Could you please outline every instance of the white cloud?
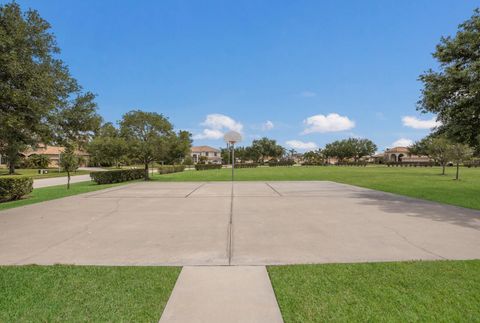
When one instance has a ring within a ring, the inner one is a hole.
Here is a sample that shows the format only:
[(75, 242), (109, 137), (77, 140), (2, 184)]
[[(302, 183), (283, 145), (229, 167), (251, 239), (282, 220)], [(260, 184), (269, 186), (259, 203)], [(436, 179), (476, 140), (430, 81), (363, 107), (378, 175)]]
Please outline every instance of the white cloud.
[(286, 142), (286, 144), (288, 147), (300, 150), (310, 150), (315, 149), (318, 147), (316, 143), (312, 142), (305, 142), (298, 140), (290, 140)]
[(262, 124), (262, 129), (263, 131), (267, 131), (273, 129), (274, 127), (274, 123), (269, 120), (266, 121), (266, 122)]
[(413, 141), (410, 139), (405, 138), (401, 138), (392, 143), (392, 147), (408, 147), (413, 145)]
[(241, 132), (243, 128), (243, 125), (230, 117), (222, 114), (211, 114), (207, 115), (206, 120), (201, 124), (204, 126), (211, 129), (215, 129), (219, 130), (226, 129)]
[(310, 91), (302, 91), (300, 94), (301, 97), (313, 97), (317, 96), (317, 93)]
[(317, 133), (315, 132), (322, 133), (343, 131), (351, 129), (355, 127), (355, 122), (351, 120), (345, 116), (341, 116), (336, 113), (331, 113), (326, 116), (321, 114), (312, 116), (303, 121), (307, 127), (301, 134)]
[(222, 138), (226, 130), (231, 130), (239, 132), (242, 132), (244, 126), (230, 117), (222, 114), (210, 114), (206, 116), (206, 120), (200, 124), (206, 128), (202, 132), (193, 136), (193, 139), (212, 139), (216, 140)]
[(214, 129), (204, 129), (202, 132), (202, 133), (194, 135), (193, 138), (194, 139), (220, 139), (222, 138), (224, 134), (222, 131)]
[(441, 122), (436, 121), (435, 117), (432, 118), (428, 120), (421, 120), (414, 116), (403, 116), (402, 121), (404, 126), (409, 127), (416, 129), (431, 129), (441, 125)]

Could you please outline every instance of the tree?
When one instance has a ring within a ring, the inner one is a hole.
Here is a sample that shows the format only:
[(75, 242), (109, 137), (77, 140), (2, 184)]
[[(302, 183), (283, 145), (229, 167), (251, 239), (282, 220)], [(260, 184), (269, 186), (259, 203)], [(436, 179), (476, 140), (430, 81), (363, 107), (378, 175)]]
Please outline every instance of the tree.
[(89, 92), (82, 94), (78, 94), (75, 99), (68, 102), (55, 116), (55, 124), (56, 130), (54, 136), (56, 142), (65, 145), (74, 145), (80, 148), (85, 148), (89, 141), (98, 130), (100, 127), (102, 119), (97, 113), (97, 105), (94, 100), (95, 99), (95, 95)]
[(456, 180), (459, 180), (459, 165), (464, 162), (471, 158), (473, 154), (473, 150), (467, 145), (459, 143), (454, 143), (456, 144), (451, 145), (449, 155), (451, 156), (451, 160), (456, 164)]
[(149, 164), (154, 161), (161, 159), (168, 144), (168, 140), (173, 136), (172, 125), (162, 114), (151, 112), (145, 112), (138, 110), (128, 112), (124, 115), (120, 123), (120, 130), (122, 137), (126, 138), (130, 156), (139, 161), (144, 165), (145, 173), (145, 180), (149, 180)]
[(355, 152), (354, 147), (348, 140), (338, 140), (333, 142), (326, 145), (323, 151), (326, 157), (333, 157), (337, 158), (339, 162), (343, 162), (345, 159), (352, 158), (355, 156)]
[(56, 142), (64, 146), (65, 150), (61, 155), (60, 160), (62, 168), (66, 171), (68, 180), (67, 189), (70, 189), (70, 173), (78, 168), (81, 159), (76, 154), (76, 150), (85, 148), (89, 140), (98, 129), (101, 123), (101, 118), (96, 112), (97, 106), (94, 100), (95, 96), (91, 93), (87, 92), (86, 94), (78, 94), (75, 99), (68, 101), (65, 105), (54, 117), (55, 130), (54, 137)]
[(33, 154), (28, 157), (28, 163), (34, 168), (48, 168), (48, 167), (50, 163), (50, 159), (48, 156), (39, 154)]
[(317, 149), (319, 150), (305, 152), (303, 155), (303, 158), (306, 164), (315, 165), (319, 165), (324, 163), (324, 155), (322, 150), (321, 149)]
[(168, 143), (168, 147), (165, 152), (164, 156), (161, 157), (163, 161), (167, 164), (175, 164), (180, 163), (190, 154), (192, 143), (192, 135), (190, 132), (181, 130), (178, 134), (172, 133), (172, 134)]
[(117, 169), (129, 150), (125, 139), (120, 136), (120, 132), (110, 123), (105, 123), (100, 129), (95, 137), (88, 145), (87, 149), (91, 156), (93, 162), (103, 166), (108, 166), (115, 165)]
[(276, 143), (276, 140), (270, 139), (266, 137), (260, 138), (262, 139), (253, 140), (251, 147), (251, 149), (255, 151), (255, 154), (252, 150), (251, 154), (258, 156), (257, 161), (260, 160), (264, 162), (266, 157), (275, 158), (281, 158), (285, 152), (285, 148), (284, 148)]
[(365, 156), (369, 156), (374, 154), (377, 149), (377, 147), (372, 141), (368, 139), (363, 139), (351, 138), (347, 140), (348, 144), (352, 146), (350, 149), (352, 150), (354, 160), (357, 161), (361, 158)]
[(60, 165), (62, 169), (66, 172), (67, 172), (67, 189), (71, 188), (70, 187), (71, 172), (73, 172), (77, 170), (79, 165), (79, 160), (78, 156), (76, 156), (74, 147), (73, 145), (69, 145), (65, 148), (64, 152), (61, 153), (60, 158)]
[(333, 142), (326, 145), (323, 152), (326, 157), (336, 157), (341, 163), (346, 159), (353, 159), (356, 161), (365, 156), (373, 155), (377, 149), (377, 147), (371, 140), (367, 139), (349, 138), (350, 139), (338, 140)]
[(452, 142), (444, 136), (435, 137), (437, 136), (427, 136), (427, 137), (415, 143), (410, 149), (411, 152), (417, 155), (425, 155), (434, 160), (434, 161), (442, 166), (442, 175), (445, 175), (446, 166), (451, 159), (451, 150)]
[(30, 10), (23, 12), (18, 4), (14, 2), (0, 6), (0, 107), (1, 114), (0, 123), (0, 153), (7, 158), (9, 166), (9, 173), (14, 174), (15, 166), (20, 152), (29, 146), (35, 146), (42, 142), (46, 143), (50, 138), (52, 126), (52, 118), (66, 103), (69, 97), (80, 90), (76, 80), (71, 77), (67, 68), (61, 60), (57, 58), (60, 51), (56, 44), (55, 37), (50, 31), (50, 24), (39, 16), (38, 11)]
[(424, 86), (421, 98), (418, 102), (418, 110), (437, 114), (437, 118), (442, 124), (437, 130), (437, 134), (444, 134), (455, 142), (460, 142), (480, 149), (480, 78), (478, 77), (480, 70), (480, 9), (475, 9), (473, 16), (468, 20), (461, 24), (455, 37), (442, 37), (432, 56), (439, 61), (439, 71), (428, 70), (419, 77)]

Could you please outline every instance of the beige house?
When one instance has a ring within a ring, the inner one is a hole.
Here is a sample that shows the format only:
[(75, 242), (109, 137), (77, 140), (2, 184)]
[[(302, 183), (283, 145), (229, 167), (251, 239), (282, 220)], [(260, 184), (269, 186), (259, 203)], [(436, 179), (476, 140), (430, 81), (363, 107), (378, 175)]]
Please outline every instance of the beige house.
[(413, 155), (408, 147), (396, 147), (389, 149), (385, 150), (384, 155), (384, 160), (387, 162), (394, 162), (415, 163), (427, 163), (432, 162), (430, 158), (426, 156), (421, 156)]
[[(63, 152), (65, 148), (60, 146), (41, 145), (36, 148), (30, 148), (20, 154), (24, 157), (29, 157), (33, 155), (42, 155), (47, 156), (50, 160), (49, 167), (59, 167), (60, 154)], [(86, 166), (88, 163), (90, 155), (84, 151), (78, 150), (76, 152), (76, 156), (82, 157), (82, 161), (80, 166)]]
[(201, 159), (202, 155), (205, 158), (207, 163), (220, 164), (222, 163), (221, 153), (218, 149), (208, 146), (193, 146), (191, 149), (191, 154), (192, 160), (194, 164), (198, 163)]

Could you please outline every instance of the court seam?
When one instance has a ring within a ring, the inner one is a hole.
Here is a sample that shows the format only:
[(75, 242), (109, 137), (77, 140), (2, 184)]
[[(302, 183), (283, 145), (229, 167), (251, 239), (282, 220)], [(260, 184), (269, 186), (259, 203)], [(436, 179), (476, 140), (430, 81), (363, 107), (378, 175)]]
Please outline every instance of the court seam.
[(186, 198), (190, 197), (191, 193), (192, 194), (202, 187), (207, 183), (205, 182), (203, 183), (191, 191), (191, 192), (184, 196), (184, 198)]

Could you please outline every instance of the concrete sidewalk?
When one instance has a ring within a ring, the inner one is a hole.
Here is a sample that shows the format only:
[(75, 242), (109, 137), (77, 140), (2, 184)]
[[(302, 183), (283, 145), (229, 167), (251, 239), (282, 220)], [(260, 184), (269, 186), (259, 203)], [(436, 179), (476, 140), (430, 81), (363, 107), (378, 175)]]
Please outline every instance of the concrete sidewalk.
[(218, 266), (214, 267), (201, 266), (197, 267), (184, 267), (179, 277), (161, 318), (159, 322), (164, 323), (204, 322), (215, 323), (231, 322), (236, 323), (262, 323), (267, 322), (272, 323), (283, 322), (282, 317), (265, 266)]

